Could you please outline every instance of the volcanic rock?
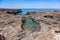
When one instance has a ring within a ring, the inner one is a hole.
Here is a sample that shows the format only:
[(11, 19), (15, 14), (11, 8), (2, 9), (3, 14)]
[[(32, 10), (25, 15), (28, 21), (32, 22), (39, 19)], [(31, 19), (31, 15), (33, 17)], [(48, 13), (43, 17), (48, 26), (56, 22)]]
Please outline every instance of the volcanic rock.
[(9, 14), (14, 14), (15, 15), (22, 12), (22, 10), (20, 9), (0, 9), (1, 12), (5, 12)]

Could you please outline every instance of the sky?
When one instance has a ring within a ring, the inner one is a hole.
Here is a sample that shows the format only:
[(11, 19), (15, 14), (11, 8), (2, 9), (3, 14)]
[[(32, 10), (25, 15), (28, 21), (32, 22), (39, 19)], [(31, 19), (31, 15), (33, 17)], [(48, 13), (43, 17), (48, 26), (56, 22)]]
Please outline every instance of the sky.
[(0, 8), (58, 8), (59, 10), (60, 6), (60, 0), (0, 0)]

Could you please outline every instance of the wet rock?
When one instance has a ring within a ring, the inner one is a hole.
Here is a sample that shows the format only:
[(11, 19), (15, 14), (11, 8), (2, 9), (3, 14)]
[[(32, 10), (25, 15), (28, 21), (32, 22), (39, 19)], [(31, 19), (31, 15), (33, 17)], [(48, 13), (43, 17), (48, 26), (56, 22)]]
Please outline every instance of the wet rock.
[(2, 35), (0, 35), (0, 40), (5, 40), (5, 37)]
[(1, 12), (5, 12), (9, 14), (14, 14), (15, 15), (22, 12), (22, 10), (20, 9), (0, 9)]
[(53, 16), (51, 15), (46, 15), (43, 17), (48, 18), (53, 18)]
[(26, 15), (35, 14), (37, 12), (27, 12)]

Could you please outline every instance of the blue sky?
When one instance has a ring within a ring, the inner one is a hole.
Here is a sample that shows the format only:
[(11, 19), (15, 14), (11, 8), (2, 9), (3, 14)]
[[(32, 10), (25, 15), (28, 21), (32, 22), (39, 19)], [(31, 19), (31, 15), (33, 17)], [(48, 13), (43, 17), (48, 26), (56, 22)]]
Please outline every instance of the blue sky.
[(0, 8), (60, 8), (60, 0), (0, 0)]

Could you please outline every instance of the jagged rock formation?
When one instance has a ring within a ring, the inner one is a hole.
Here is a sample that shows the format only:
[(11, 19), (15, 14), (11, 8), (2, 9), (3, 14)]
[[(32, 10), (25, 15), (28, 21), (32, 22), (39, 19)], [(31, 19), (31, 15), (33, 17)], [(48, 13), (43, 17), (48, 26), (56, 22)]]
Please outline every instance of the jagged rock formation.
[[(32, 13), (30, 13), (28, 15), (26, 15), (27, 18), (29, 17), (33, 18), (36, 22), (38, 22), (40, 25), (41, 26), (41, 29), (40, 32), (34, 32), (37, 33), (38, 36), (31, 40), (45, 40), (46, 39), (46, 40), (56, 40), (53, 35), (55, 35), (56, 33), (54, 34), (52, 33), (52, 31), (55, 32), (55, 31), (53, 31), (53, 30), (55, 30), (55, 27), (57, 29), (59, 28), (60, 29), (59, 27), (60, 27), (60, 11), (53, 11), (53, 12), (36, 12), (34, 13), (32, 12)], [(33, 33), (31, 35), (33, 34), (36, 35), (36, 34)], [(52, 30), (51, 29), (52, 29)], [(50, 30), (51, 30), (51, 31)], [(39, 35), (40, 35), (40, 36)], [(57, 36), (57, 35), (56, 35)], [(53, 36), (53, 37), (52, 36)], [(52, 37), (52, 38), (51, 37)]]
[[(56, 40), (57, 39), (57, 35), (60, 35), (60, 11), (53, 11), (49, 12), (45, 11), (47, 12), (43, 11), (41, 12), (33, 12), (26, 15), (22, 17), (17, 16), (12, 14), (8, 14), (5, 12), (0, 12), (0, 39), (3, 40), (1, 39), (6, 40), (46, 40), (44, 39), (49, 40)], [(37, 28), (36, 29), (36, 27), (37, 27)], [(36, 32), (36, 30), (37, 30), (37, 31)], [(33, 32), (30, 32), (31, 31)]]
[[(0, 35), (3, 35), (5, 38), (5, 40), (18, 40), (19, 37), (17, 36), (21, 34), (18, 34), (21, 32), (22, 35), (24, 33), (22, 29), (21, 28), (22, 20), (21, 22), (21, 17), (20, 17), (13, 15), (8, 14), (4, 12), (0, 12)], [(0, 38), (2, 40), (1, 37)]]
[(14, 14), (15, 15), (22, 12), (22, 10), (20, 9), (0, 9), (1, 12), (5, 12), (9, 14)]
[(60, 40), (60, 34), (59, 30), (60, 32), (60, 27), (59, 26), (57, 27), (52, 27), (51, 29), (44, 33), (41, 33), (43, 34), (39, 36), (34, 40), (41, 40), (39, 39), (44, 40)]

